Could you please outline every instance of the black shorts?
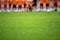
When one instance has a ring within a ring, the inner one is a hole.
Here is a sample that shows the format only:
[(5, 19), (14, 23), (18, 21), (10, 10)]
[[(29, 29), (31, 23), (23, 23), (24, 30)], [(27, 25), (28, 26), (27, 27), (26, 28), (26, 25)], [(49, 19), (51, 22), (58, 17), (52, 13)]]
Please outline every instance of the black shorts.
[(41, 7), (43, 7), (43, 4), (40, 4)]
[(25, 8), (27, 4), (24, 4), (24, 8)]
[(49, 4), (46, 4), (46, 7), (49, 7)]
[(0, 4), (0, 8), (1, 10), (1, 6)]
[(57, 7), (57, 3), (54, 3), (54, 6)]
[(13, 8), (16, 8), (16, 5), (13, 5)]
[(36, 6), (37, 4), (37, 2), (34, 2), (33, 6)]
[(7, 8), (7, 5), (4, 5), (4, 8)]
[(9, 4), (9, 7), (11, 7), (11, 4)]
[(20, 6), (19, 4), (18, 8), (22, 8), (21, 4)]

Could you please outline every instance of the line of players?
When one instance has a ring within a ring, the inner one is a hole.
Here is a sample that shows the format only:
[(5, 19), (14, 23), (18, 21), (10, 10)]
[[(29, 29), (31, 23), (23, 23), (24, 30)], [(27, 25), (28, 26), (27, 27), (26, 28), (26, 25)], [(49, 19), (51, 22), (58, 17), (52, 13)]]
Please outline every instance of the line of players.
[[(0, 11), (5, 11), (3, 12), (8, 11), (8, 12), (13, 11), (20, 11), (18, 12), (25, 11), (41, 11), (46, 10), (44, 11), (48, 10), (49, 12), (48, 8), (49, 10), (49, 0), (0, 0)], [(57, 3), (56, 5), (57, 1), (55, 0), (53, 1), (55, 1), (55, 5), (54, 3), (55, 7), (57, 7)], [(44, 5), (43, 6), (43, 4), (44, 4)]]

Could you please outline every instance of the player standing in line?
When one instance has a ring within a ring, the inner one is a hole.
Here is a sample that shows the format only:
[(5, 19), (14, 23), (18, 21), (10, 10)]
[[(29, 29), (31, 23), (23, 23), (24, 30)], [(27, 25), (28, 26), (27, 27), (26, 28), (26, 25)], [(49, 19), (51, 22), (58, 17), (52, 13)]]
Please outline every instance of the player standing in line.
[(57, 0), (57, 10), (60, 11), (60, 0)]
[(57, 0), (54, 0), (54, 6), (56, 12), (57, 10)]
[(18, 8), (19, 13), (20, 12), (22, 8), (22, 0), (18, 0), (18, 4), (17, 2)]
[(40, 7), (41, 11), (43, 11), (44, 1), (45, 0), (40, 0)]
[(37, 5), (37, 10), (35, 11), (40, 11), (40, 0), (37, 0), (37, 4), (36, 7)]
[(49, 10), (49, 0), (46, 0), (46, 11)]
[(37, 0), (33, 0), (33, 10), (31, 11), (36, 11)]
[(9, 10), (12, 11), (13, 5), (12, 4), (12, 0), (9, 0)]
[(34, 0), (27, 0), (27, 6), (26, 4), (27, 10), (28, 11), (32, 11), (33, 1)]
[(17, 12), (15, 11), (19, 11), (17, 9), (18, 0), (12, 0), (13, 10), (13, 11)]
[(6, 2), (7, 0), (4, 0), (4, 6), (5, 12), (7, 7)]
[(9, 7), (9, 3), (10, 5), (9, 0), (5, 0), (5, 8), (7, 12), (10, 12)]
[(24, 10), (27, 11), (27, 0), (24, 0)]
[(27, 6), (27, 0), (22, 0), (22, 4), (23, 2), (22, 7), (22, 11), (27, 11), (28, 7)]
[(1, 11), (5, 12), (4, 7), (4, 0), (0, 0), (1, 2)]
[(0, 13), (1, 11), (1, 0), (0, 1)]

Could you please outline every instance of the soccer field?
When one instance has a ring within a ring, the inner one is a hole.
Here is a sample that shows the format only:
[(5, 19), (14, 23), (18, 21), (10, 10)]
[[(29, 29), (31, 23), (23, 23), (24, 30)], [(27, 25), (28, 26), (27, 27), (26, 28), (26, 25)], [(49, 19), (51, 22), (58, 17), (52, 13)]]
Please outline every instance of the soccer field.
[(50, 13), (46, 12), (12, 12), (8, 13), (10, 12), (4, 12), (6, 13), (2, 12), (0, 14), (0, 40), (60, 40), (60, 12), (54, 12), (56, 11), (52, 12), (48, 12)]

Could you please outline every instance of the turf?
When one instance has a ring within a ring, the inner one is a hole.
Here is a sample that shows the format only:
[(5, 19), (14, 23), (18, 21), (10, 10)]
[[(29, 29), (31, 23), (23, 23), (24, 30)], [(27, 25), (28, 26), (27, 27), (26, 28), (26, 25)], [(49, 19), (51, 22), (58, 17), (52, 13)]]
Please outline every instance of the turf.
[(60, 12), (49, 12), (51, 13), (45, 12), (12, 12), (8, 13), (10, 12), (4, 12), (6, 13), (2, 12), (0, 14), (0, 40), (60, 40)]

